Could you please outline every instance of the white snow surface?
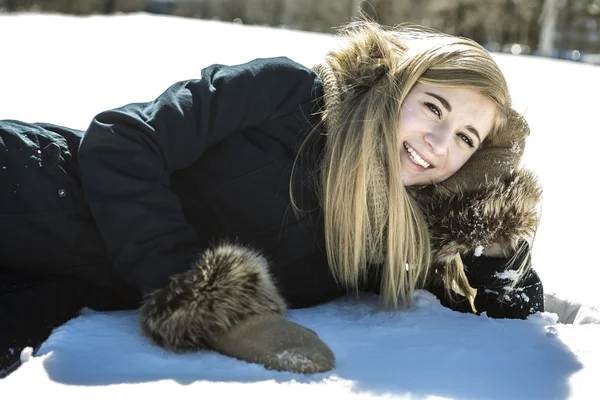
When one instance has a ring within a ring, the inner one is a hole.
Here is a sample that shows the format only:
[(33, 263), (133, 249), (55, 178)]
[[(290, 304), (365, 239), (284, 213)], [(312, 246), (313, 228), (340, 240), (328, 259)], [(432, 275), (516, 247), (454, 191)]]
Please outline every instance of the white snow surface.
[[(25, 365), (0, 383), (0, 393), (27, 398), (89, 399), (154, 397), (180, 399), (217, 398), (304, 399), (308, 398), (493, 399), (600, 399), (600, 319), (593, 317), (575, 319), (593, 322), (584, 325), (560, 324), (552, 312), (533, 315), (527, 321), (501, 320), (453, 312), (442, 307), (432, 294), (417, 292), (415, 307), (395, 313), (381, 311), (374, 296), (340, 300), (314, 308), (290, 311), (288, 318), (316, 331), (337, 355), (337, 368), (327, 373), (309, 376), (272, 371), (211, 352), (178, 355), (165, 352), (140, 335), (136, 312), (95, 312), (91, 310), (57, 328), (35, 356), (24, 355)], [(83, 17), (27, 14), (0, 15), (0, 119), (49, 122), (84, 129), (96, 113), (128, 103), (152, 100), (175, 81), (198, 77), (201, 69), (212, 63), (241, 63), (255, 58), (284, 55), (312, 67), (336, 41), (328, 35), (145, 14)], [(525, 114), (532, 128), (523, 164), (537, 173), (545, 190), (541, 223), (533, 249), (533, 265), (542, 277), (545, 289), (572, 303), (600, 307), (597, 272), (600, 265), (595, 250), (600, 222), (594, 185), (597, 181), (600, 140), (598, 117), (600, 69), (594, 66), (532, 57), (494, 54), (509, 83), (516, 108)]]

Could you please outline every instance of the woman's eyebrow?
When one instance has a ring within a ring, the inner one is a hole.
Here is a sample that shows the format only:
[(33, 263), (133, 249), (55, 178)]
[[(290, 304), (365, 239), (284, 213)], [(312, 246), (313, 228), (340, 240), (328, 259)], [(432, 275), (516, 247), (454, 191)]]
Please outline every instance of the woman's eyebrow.
[(466, 125), (466, 129), (473, 133), (478, 139), (480, 144), (481, 144), (481, 137), (478, 131), (472, 125), (468, 125), (467, 127)]
[(435, 98), (442, 103), (442, 104), (450, 113), (452, 110), (452, 108), (449, 103), (446, 99), (436, 94), (429, 92), (424, 92), (427, 94)]

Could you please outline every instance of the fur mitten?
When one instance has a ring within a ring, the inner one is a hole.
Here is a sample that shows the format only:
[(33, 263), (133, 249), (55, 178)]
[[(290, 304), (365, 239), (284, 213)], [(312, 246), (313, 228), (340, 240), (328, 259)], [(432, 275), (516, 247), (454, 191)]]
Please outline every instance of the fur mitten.
[(483, 141), (481, 148), (477, 150), (459, 171), (445, 181), (439, 183), (440, 186), (452, 191), (458, 191), (469, 190), (483, 183), (497, 179), (518, 168), (525, 149), (526, 139), (530, 133), (529, 125), (523, 116), (513, 109), (508, 109), (506, 117), (506, 123), (502, 130), (495, 135), (487, 138)]
[(262, 364), (271, 369), (305, 373), (323, 372), (334, 367), (334, 355), (315, 333), (299, 325), (285, 320), (283, 316), (286, 310), (285, 302), (278, 292), (269, 275), (267, 261), (257, 253), (239, 246), (223, 245), (211, 250), (207, 250), (201, 259), (188, 271), (172, 278), (167, 286), (150, 294), (141, 308), (141, 326), (144, 333), (160, 346), (176, 352), (210, 349), (247, 361)]

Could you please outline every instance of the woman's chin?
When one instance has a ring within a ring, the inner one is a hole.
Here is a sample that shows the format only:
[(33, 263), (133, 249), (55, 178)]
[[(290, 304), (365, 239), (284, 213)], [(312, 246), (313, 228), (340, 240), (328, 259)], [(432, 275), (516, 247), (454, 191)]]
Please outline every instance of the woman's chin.
[(437, 180), (434, 178), (425, 178), (421, 176), (416, 176), (409, 174), (405, 174), (403, 177), (402, 181), (404, 186), (407, 187), (424, 186), (436, 183), (441, 182), (441, 180)]
[(405, 187), (417, 186), (427, 184), (424, 182), (420, 182), (420, 180), (416, 177), (408, 174), (404, 174), (402, 180)]

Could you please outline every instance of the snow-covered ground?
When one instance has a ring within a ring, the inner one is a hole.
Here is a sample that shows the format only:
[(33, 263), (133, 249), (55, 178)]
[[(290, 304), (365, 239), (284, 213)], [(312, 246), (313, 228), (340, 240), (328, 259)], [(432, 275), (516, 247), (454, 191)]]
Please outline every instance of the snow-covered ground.
[[(556, 314), (548, 313), (532, 316), (526, 321), (497, 320), (452, 312), (440, 306), (433, 296), (419, 292), (416, 307), (406, 312), (386, 313), (377, 309), (376, 299), (342, 300), (316, 308), (291, 311), (290, 318), (318, 332), (337, 355), (337, 368), (326, 374), (306, 376), (275, 372), (208, 352), (185, 355), (171, 355), (149, 344), (138, 332), (135, 312), (96, 313), (91, 311), (55, 330), (38, 354), (0, 384), (0, 393), (27, 398), (128, 398), (156, 396), (181, 399), (258, 397), (262, 399), (331, 398), (574, 399), (600, 399), (600, 324), (566, 325), (556, 323)], [(324, 35), (178, 18), (143, 15), (88, 18), (24, 14), (0, 16), (0, 118), (50, 122), (84, 129), (97, 112), (130, 102), (151, 100), (176, 80), (198, 77), (201, 68), (213, 62), (238, 63), (257, 57), (286, 55), (309, 66), (317, 62), (335, 40)], [(542, 277), (545, 289), (569, 300), (599, 307), (598, 272), (600, 265), (595, 251), (600, 224), (595, 185), (599, 173), (600, 125), (598, 118), (600, 67), (528, 57), (495, 55), (511, 86), (515, 107), (526, 115), (533, 129), (523, 162), (540, 176), (544, 189), (543, 217), (533, 250), (534, 265)]]

